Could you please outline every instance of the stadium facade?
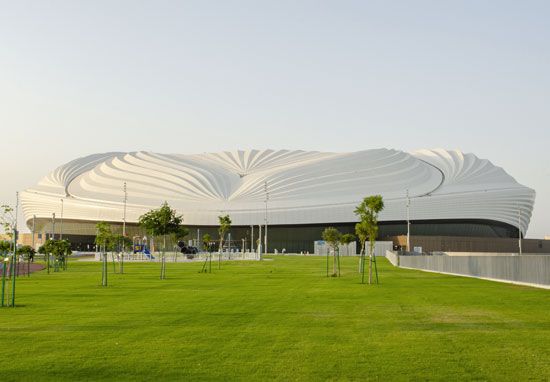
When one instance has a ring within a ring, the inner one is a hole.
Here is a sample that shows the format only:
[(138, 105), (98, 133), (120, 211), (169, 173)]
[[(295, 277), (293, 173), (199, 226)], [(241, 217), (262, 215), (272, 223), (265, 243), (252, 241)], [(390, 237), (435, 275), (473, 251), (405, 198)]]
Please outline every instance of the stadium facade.
[(77, 159), (59, 167), (39, 181), (37, 185), (22, 192), (20, 198), (27, 226), (45, 237), (54, 231), (69, 238), (76, 248), (87, 249), (94, 242), (95, 224), (99, 221), (108, 221), (121, 230), (124, 213), (124, 184), (126, 184), (126, 220), (128, 235), (144, 235), (137, 223), (139, 216), (166, 201), (184, 216), (185, 225), (191, 229), (191, 239), (208, 232), (217, 238), (217, 216), (228, 213), (233, 220), (232, 237), (240, 248), (242, 241), (249, 248), (254, 225), (254, 242), (258, 234), (258, 225), (264, 225), (267, 213), (269, 250), (310, 251), (326, 226), (334, 226), (345, 232), (352, 232), (357, 219), (353, 211), (364, 196), (382, 194), (386, 207), (380, 214), (380, 238), (406, 234), (407, 194), (410, 201), (411, 234), (418, 235), (470, 236), (493, 238), (512, 238), (527, 231), (535, 199), (535, 191), (520, 184), (501, 168), (484, 159), (455, 150), (420, 150), (409, 153), (391, 149), (372, 149), (357, 152), (341, 153), (277, 150), (254, 150), (186, 155), (143, 152), (115, 152), (91, 155)]

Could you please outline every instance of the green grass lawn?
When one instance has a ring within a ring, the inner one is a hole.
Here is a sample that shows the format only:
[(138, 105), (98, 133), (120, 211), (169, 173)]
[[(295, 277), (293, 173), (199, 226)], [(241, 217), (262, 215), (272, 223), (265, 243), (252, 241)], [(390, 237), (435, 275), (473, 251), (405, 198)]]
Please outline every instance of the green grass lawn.
[(17, 307), (0, 309), (0, 380), (9, 380), (226, 380), (480, 380), (550, 380), (550, 291), (474, 279), (448, 276), (394, 268), (384, 259), (379, 259), (380, 285), (360, 285), (356, 259), (344, 258), (342, 278), (325, 278), (325, 258), (315, 257), (276, 257), (272, 261), (223, 263), (221, 272), (213, 267), (213, 274), (198, 274), (201, 264), (167, 264), (167, 280), (159, 280), (159, 263), (125, 264), (125, 275), (110, 274), (108, 287), (100, 287), (100, 263), (72, 262), (68, 271), (48, 275), (43, 271), (17, 281)]

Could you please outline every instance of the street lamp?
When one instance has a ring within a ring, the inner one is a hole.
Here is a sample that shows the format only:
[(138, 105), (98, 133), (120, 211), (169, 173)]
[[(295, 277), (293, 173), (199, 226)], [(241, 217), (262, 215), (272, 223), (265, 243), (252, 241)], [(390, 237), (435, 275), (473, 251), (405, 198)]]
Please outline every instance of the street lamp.
[(251, 225), (251, 230), (250, 247), (250, 252), (252, 253), (254, 250), (253, 240), (254, 238), (254, 225)]
[(264, 184), (265, 198), (265, 222), (264, 243), (264, 247), (265, 255), (267, 255), (268, 249), (267, 241), (268, 221), (268, 214), (267, 216), (268, 210), (268, 203), (269, 197), (267, 180)]
[(123, 184), (123, 191), (124, 195), (123, 204), (124, 205), (123, 210), (123, 232), (122, 234), (125, 239), (126, 235), (126, 219), (127, 199), (127, 185), (125, 181)]
[(407, 188), (406, 193), (406, 204), (407, 232), (407, 251), (410, 252), (411, 252), (410, 245), (410, 202), (409, 191)]
[(54, 240), (55, 240), (55, 213), (56, 212), (52, 213), (52, 230), (51, 239)]
[(36, 215), (33, 215), (33, 218), (32, 223), (33, 221), (32, 230), (32, 248), (35, 249), (35, 227)]
[(521, 221), (521, 211), (518, 204), (518, 237), (519, 253), (521, 256), (522, 252), (522, 240)]
[(63, 220), (64, 204), (64, 200), (62, 199), (60, 199), (61, 203), (61, 209), (60, 226), (60, 240), (64, 239), (63, 238)]

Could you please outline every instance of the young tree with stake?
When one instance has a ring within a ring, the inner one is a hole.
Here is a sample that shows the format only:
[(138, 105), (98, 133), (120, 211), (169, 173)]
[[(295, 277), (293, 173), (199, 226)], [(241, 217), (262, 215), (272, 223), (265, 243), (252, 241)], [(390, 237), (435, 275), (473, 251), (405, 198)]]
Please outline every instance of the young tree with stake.
[(223, 249), (223, 244), (225, 235), (229, 230), (231, 226), (232, 222), (229, 215), (220, 216), (222, 215), (218, 216), (219, 222), (219, 227), (218, 231), (219, 235), (219, 248), (218, 265), (218, 269), (221, 269), (221, 256)]
[[(322, 238), (332, 247), (333, 251), (333, 272), (332, 277), (340, 276), (340, 266), (338, 246), (342, 235), (335, 227), (329, 227), (324, 230), (322, 234)], [(328, 259), (328, 253), (327, 256)]]
[(206, 267), (207, 261), (209, 264), (209, 273), (211, 273), (211, 247), (212, 239), (210, 235), (208, 234), (204, 234), (202, 238), (202, 241), (203, 247), (207, 252), (208, 254), (202, 269), (201, 272), (206, 272)]
[[(368, 283), (372, 284), (372, 263), (374, 262), (377, 284), (378, 282), (378, 275), (376, 265), (376, 260), (374, 256), (374, 252), (375, 244), (378, 233), (378, 215), (384, 208), (384, 203), (381, 195), (375, 195), (373, 196), (365, 197), (361, 203), (355, 208), (355, 214), (359, 216), (360, 220), (360, 228), (368, 234), (369, 244), (369, 274)], [(364, 253), (362, 259), (361, 271), (362, 275), (362, 283), (364, 283)], [(357, 224), (356, 227), (356, 233), (360, 234), (357, 231)]]
[(163, 248), (161, 258), (161, 271), (160, 278), (165, 280), (165, 259), (164, 255), (166, 248), (166, 236), (172, 234), (180, 234), (184, 232), (181, 225), (183, 221), (183, 216), (178, 214), (169, 206), (167, 202), (164, 202), (160, 208), (155, 210), (152, 210), (141, 216), (140, 215), (139, 222), (140, 226), (146, 230), (151, 236), (163, 236)]

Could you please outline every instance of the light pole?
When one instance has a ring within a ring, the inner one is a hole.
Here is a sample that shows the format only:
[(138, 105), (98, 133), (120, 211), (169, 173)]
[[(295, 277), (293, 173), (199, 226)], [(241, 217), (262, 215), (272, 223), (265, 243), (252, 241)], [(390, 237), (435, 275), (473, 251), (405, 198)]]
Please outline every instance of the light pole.
[(123, 237), (127, 236), (126, 235), (126, 220), (127, 200), (127, 185), (125, 181), (123, 184), (124, 199), (123, 200)]
[(64, 200), (62, 199), (60, 199), (61, 203), (61, 209), (60, 226), (60, 240), (64, 239), (63, 238), (63, 220), (64, 204)]
[(15, 213), (13, 228), (13, 265), (11, 274), (12, 280), (12, 287), (11, 306), (15, 308), (15, 297), (16, 279), (16, 275), (15, 270), (16, 272), (17, 256), (17, 227), (19, 196), (18, 192), (16, 192), (16, 196)]
[(54, 240), (55, 240), (55, 213), (56, 212), (52, 213), (52, 230), (51, 239)]
[(521, 222), (521, 211), (518, 205), (518, 237), (519, 253), (521, 256), (522, 252), (522, 239)]
[(409, 252), (411, 251), (410, 246), (410, 202), (409, 191), (407, 188), (406, 193), (406, 203), (407, 231), (407, 251)]
[(32, 234), (32, 248), (35, 249), (35, 225), (36, 215), (33, 215), (33, 219)]
[(251, 225), (251, 232), (250, 247), (250, 251), (251, 253), (254, 249), (253, 241), (254, 237), (254, 225)]
[(258, 243), (259, 241), (258, 247), (258, 251), (260, 260), (262, 260), (262, 226), (263, 225), (259, 224), (259, 234)]
[(269, 197), (267, 180), (264, 184), (265, 198), (265, 222), (264, 243), (264, 251), (265, 255), (267, 255), (268, 249), (268, 244), (267, 246), (268, 240), (267, 236), (268, 226), (268, 214), (267, 216), (268, 208), (268, 203)]
[(123, 184), (123, 191), (124, 195), (123, 204), (123, 222), (122, 243), (122, 253), (120, 265), (120, 273), (123, 274), (124, 272), (124, 258), (125, 254), (126, 236), (126, 221), (127, 199), (127, 185), (125, 181)]

